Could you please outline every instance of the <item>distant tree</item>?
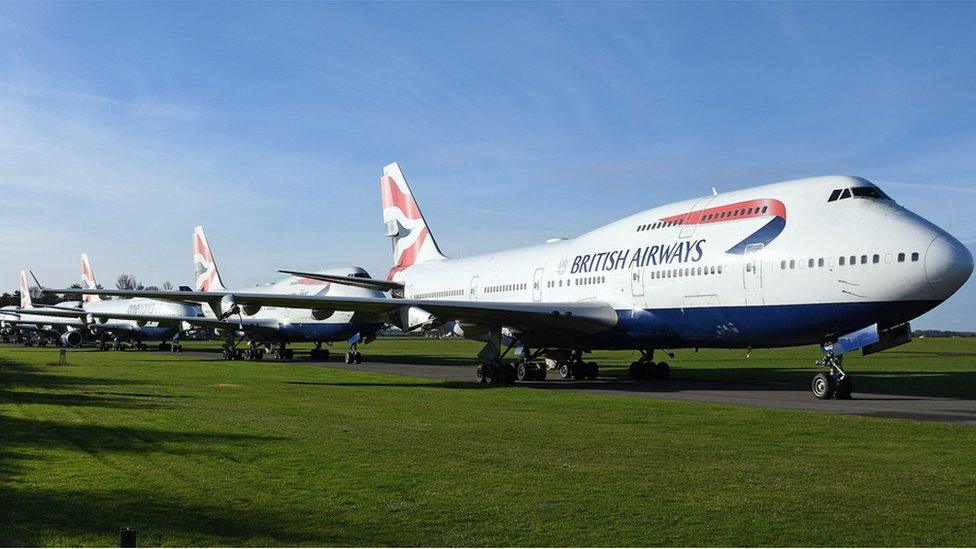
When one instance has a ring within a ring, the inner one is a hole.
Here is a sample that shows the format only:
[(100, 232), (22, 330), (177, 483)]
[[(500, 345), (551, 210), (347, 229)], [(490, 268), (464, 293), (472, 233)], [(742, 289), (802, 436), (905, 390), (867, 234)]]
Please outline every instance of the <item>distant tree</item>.
[(118, 278), (116, 284), (117, 288), (121, 290), (132, 290), (139, 289), (141, 286), (139, 282), (134, 275), (128, 274), (121, 274)]
[(140, 289), (142, 289), (154, 291), (158, 291), (159, 289), (160, 288), (154, 285), (149, 285), (151, 286), (146, 286), (144, 287), (140, 286)]
[(5, 306), (19, 304), (19, 300), (15, 303), (15, 296), (5, 291), (0, 298), (0, 306)]
[(173, 288), (173, 284), (169, 281), (165, 281), (162, 286), (163, 290), (172, 290)]

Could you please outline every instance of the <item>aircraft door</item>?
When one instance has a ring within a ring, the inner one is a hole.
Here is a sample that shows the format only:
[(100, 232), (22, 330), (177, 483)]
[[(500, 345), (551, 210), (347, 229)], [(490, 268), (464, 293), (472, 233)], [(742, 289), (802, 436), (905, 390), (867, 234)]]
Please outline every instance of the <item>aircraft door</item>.
[(691, 209), (684, 219), (679, 235), (680, 238), (687, 238), (693, 235), (694, 233), (703, 211), (714, 198), (714, 196), (710, 196), (705, 198), (700, 199), (694, 203)]
[(762, 291), (762, 261), (756, 257), (757, 253), (763, 249), (764, 244), (760, 243), (754, 243), (746, 246), (743, 258), (743, 273), (744, 289), (754, 291)]
[(544, 272), (544, 268), (539, 268), (535, 270), (532, 287), (532, 297), (534, 302), (540, 302), (542, 298), (542, 288)]
[(480, 277), (476, 276), (471, 279), (470, 285), (469, 298), (470, 301), (478, 301), (479, 285), (479, 278)]
[(631, 270), (632, 292), (633, 296), (638, 297), (644, 295), (644, 276), (643, 269), (639, 268), (635, 268)]

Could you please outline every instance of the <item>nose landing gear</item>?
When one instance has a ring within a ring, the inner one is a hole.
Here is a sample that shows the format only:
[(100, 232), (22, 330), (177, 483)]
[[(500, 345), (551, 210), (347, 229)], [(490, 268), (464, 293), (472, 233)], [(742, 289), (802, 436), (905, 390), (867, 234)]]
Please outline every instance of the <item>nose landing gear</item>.
[(827, 373), (820, 373), (814, 376), (811, 387), (815, 398), (822, 400), (828, 400), (832, 398), (841, 399), (851, 399), (853, 387), (852, 378), (842, 369), (843, 355), (838, 355), (828, 352), (824, 357), (816, 362), (817, 365), (825, 366), (829, 369)]

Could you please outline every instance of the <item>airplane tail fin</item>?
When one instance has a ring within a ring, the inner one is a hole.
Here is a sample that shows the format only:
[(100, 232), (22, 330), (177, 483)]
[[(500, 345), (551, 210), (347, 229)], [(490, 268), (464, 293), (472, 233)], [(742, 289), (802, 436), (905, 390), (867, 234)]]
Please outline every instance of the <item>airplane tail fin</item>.
[(207, 240), (202, 226), (196, 226), (194, 229), (193, 240), (193, 256), (196, 278), (196, 291), (220, 291), (226, 289), (222, 281), (213, 255)]
[(436, 243), (400, 169), (398, 164), (394, 162), (384, 167), (384, 174), (380, 180), (385, 235), (392, 239), (394, 266), (387, 277), (392, 280), (395, 274), (415, 264), (425, 262), (445, 259)]
[(20, 284), (19, 288), (20, 292), (20, 309), (28, 309), (33, 307), (32, 300), (30, 294), (29, 287), (25, 271), (22, 270), (20, 274)]
[[(97, 284), (86, 253), (82, 253), (80, 257), (81, 265), (81, 284), (83, 289), (97, 289)], [(101, 300), (100, 296), (92, 294), (83, 296), (83, 302), (86, 304), (93, 303)]]

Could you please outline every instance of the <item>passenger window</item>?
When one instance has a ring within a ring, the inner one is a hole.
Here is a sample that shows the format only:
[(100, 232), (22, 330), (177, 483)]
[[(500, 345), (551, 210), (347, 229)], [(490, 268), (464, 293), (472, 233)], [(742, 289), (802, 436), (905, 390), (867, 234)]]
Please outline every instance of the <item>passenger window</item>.
[(838, 262), (839, 266), (845, 266), (846, 257), (842, 256), (840, 258), (839, 256)]
[(781, 263), (781, 270), (785, 270), (787, 265), (787, 264), (786, 260), (782, 260)]
[(862, 254), (860, 263), (863, 264), (867, 264), (868, 258), (868, 256), (867, 255), (863, 255)]
[(762, 213), (766, 213), (766, 212), (768, 208), (768, 206), (764, 206), (761, 211)]
[(808, 268), (813, 268), (815, 264), (815, 260), (812, 258), (811, 257), (808, 261)]
[(824, 258), (819, 258), (818, 261), (818, 267), (824, 267)]
[(872, 263), (874, 264), (878, 264), (880, 261), (880, 255), (878, 254), (873, 254), (872, 259)]
[(905, 260), (905, 253), (899, 253), (897, 257), (898, 262), (904, 262)]
[(852, 266), (856, 264), (856, 256), (852, 256), (854, 255), (850, 256), (849, 261), (850, 265), (852, 265)]
[(718, 275), (722, 273), (722, 267), (720, 264), (717, 268)]
[(919, 253), (917, 252), (913, 252), (911, 255), (911, 261), (913, 262), (917, 262), (919, 259)]
[(841, 193), (841, 189), (834, 189), (828, 198), (828, 202), (832, 202), (837, 200), (839, 197)]
[(885, 256), (885, 262), (886, 264), (890, 264), (892, 261), (892, 255), (894, 254), (888, 253)]
[(789, 263), (789, 268), (792, 270), (796, 268), (796, 261), (794, 260), (790, 260)]

